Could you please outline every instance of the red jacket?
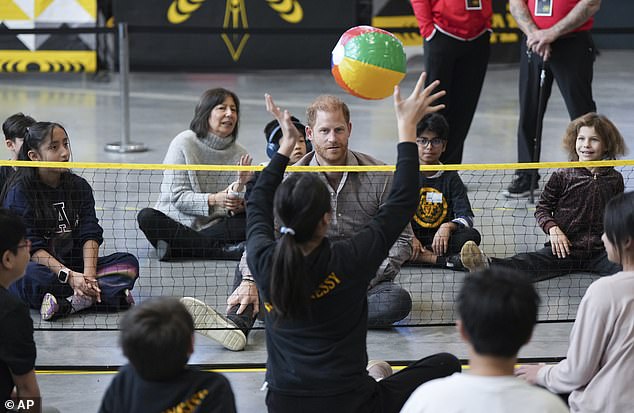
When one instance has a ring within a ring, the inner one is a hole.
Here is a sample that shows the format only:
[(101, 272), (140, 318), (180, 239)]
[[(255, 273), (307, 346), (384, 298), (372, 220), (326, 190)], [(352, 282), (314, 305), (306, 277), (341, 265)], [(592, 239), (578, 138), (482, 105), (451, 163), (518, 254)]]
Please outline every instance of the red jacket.
[(410, 0), (419, 25), (421, 35), (427, 40), (434, 36), (436, 29), (455, 38), (466, 40), (472, 40), (491, 28), (492, 4), (492, 0), (480, 0), (481, 4), (481, 9), (467, 10), (466, 4), (468, 0)]
[[(536, 0), (527, 0), (527, 6), (536, 25), (541, 29), (546, 29), (551, 27), (565, 17), (576, 5), (581, 0), (552, 0), (552, 16), (535, 16), (535, 8)], [(571, 32), (585, 31), (590, 30), (593, 25), (594, 17), (590, 17), (586, 22)]]

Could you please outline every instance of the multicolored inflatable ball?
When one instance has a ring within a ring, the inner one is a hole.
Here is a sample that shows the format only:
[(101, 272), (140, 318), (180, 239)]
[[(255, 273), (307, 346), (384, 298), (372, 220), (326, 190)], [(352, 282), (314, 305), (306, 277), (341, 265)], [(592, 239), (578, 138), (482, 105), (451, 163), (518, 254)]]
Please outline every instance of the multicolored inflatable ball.
[(346, 31), (341, 37), (332, 52), (332, 60), (331, 71), (337, 83), (350, 94), (365, 99), (382, 99), (392, 94), (395, 86), (403, 79), (406, 73), (406, 58), (401, 41), (390, 32), (370, 26), (357, 26)]

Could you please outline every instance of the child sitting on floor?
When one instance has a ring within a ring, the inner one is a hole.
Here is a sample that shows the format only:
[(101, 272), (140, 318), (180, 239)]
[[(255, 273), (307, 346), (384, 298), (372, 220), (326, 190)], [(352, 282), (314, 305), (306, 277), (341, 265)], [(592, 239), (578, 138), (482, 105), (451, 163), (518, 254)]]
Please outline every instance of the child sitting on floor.
[[(465, 243), (471, 241), (479, 245), (481, 237), (479, 232), (473, 228), (473, 214), (464, 184), (456, 171), (438, 171), (422, 170), (420, 174), (420, 201), (411, 222), (415, 237), (413, 241), (413, 251), (409, 262), (424, 263), (456, 270), (464, 270), (458, 254)], [(440, 158), (447, 148), (449, 125), (442, 115), (434, 113), (425, 116), (417, 126), (417, 142), (420, 165), (441, 165)]]
[[(592, 272), (603, 276), (613, 274), (621, 270), (620, 265), (609, 261), (601, 239), (603, 217), (605, 206), (610, 199), (624, 191), (623, 176), (612, 167), (585, 165), (581, 167), (556, 170), (549, 179), (540, 197), (535, 214), (538, 224), (549, 237), (545, 247), (535, 252), (523, 253), (503, 259), (488, 258), (474, 242), (468, 242), (462, 247), (461, 256), (463, 264), (472, 271), (491, 265), (499, 265), (523, 271), (530, 275), (532, 280), (536, 281), (576, 272)], [(585, 162), (615, 159), (626, 152), (626, 146), (622, 136), (614, 124), (603, 115), (589, 113), (571, 121), (564, 136), (563, 143), (568, 152), (571, 161)]]
[[(97, 305), (106, 309), (126, 309), (134, 303), (131, 292), (139, 273), (139, 262), (133, 254), (118, 252), (103, 257), (99, 256), (99, 247), (103, 240), (103, 230), (97, 219), (92, 188), (85, 179), (65, 168), (35, 167), (24, 167), (18, 169), (5, 186), (1, 197), (3, 206), (12, 210), (22, 217), (27, 228), (27, 237), (31, 242), (31, 258), (24, 277), (14, 283), (9, 290), (32, 307), (39, 309), (43, 320), (50, 320), (55, 317), (72, 313)], [(30, 127), (19, 154), (18, 160), (33, 161), (68, 162), (71, 154), (69, 139), (65, 129), (59, 124), (50, 122), (37, 122)]]

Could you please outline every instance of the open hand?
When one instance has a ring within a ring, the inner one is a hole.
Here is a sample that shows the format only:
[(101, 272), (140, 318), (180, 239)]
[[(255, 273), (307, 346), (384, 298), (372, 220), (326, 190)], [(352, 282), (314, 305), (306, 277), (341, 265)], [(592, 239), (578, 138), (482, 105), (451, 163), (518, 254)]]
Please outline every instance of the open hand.
[(551, 245), (552, 253), (559, 258), (566, 258), (570, 253), (570, 249), (572, 244), (566, 235), (558, 226), (550, 227), (549, 234)]
[(544, 362), (536, 365), (523, 365), (515, 369), (515, 376), (520, 378), (526, 381), (531, 384), (536, 384), (538, 371), (545, 366)]
[(230, 308), (236, 305), (240, 305), (235, 314), (242, 314), (247, 307), (251, 304), (253, 305), (253, 316), (259, 312), (259, 294), (255, 283), (250, 281), (243, 281), (240, 284), (227, 299), (227, 313)]
[(276, 106), (271, 95), (265, 93), (266, 110), (279, 122), (282, 133), (282, 137), (279, 141), (279, 147), (278, 152), (288, 157), (291, 155), (297, 141), (303, 137), (292, 122), (290, 113), (286, 110), (282, 111), (278, 106)]
[(433, 105), (435, 101), (447, 93), (443, 90), (433, 93), (440, 83), (436, 80), (426, 87), (424, 85), (426, 77), (426, 73), (422, 72), (411, 94), (405, 99), (401, 98), (399, 85), (395, 86), (394, 95), (394, 106), (396, 114), (399, 133), (399, 138), (403, 141), (408, 141), (415, 142), (416, 136), (416, 125), (426, 114), (436, 112), (444, 108), (445, 104)]
[[(244, 186), (251, 178), (254, 172), (250, 171), (244, 171), (240, 170), (238, 173), (238, 180), (239, 190), (241, 191)], [(249, 154), (245, 154), (240, 157), (238, 164), (240, 166), (248, 166), (252, 164), (252, 158)]]

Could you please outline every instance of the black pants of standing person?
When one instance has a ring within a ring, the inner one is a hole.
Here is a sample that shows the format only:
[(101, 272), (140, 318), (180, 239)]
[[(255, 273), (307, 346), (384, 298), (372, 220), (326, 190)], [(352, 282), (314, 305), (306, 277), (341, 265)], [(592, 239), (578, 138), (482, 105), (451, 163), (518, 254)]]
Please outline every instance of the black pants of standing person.
[[(592, 96), (593, 65), (596, 55), (596, 51), (591, 35), (588, 31), (584, 31), (567, 35), (559, 39), (552, 44), (552, 53), (550, 59), (546, 62), (545, 79), (542, 89), (542, 97), (545, 103), (539, 122), (543, 121), (547, 101), (551, 95), (553, 80), (557, 82), (571, 120), (590, 112), (596, 111), (596, 105)], [(542, 58), (534, 53), (527, 55), (526, 38), (524, 35), (521, 42), (519, 89), (520, 111), (518, 129), (518, 162), (539, 162), (539, 157), (534, 157), (536, 129), (538, 120), (538, 103), (540, 87), (540, 78), (541, 70), (544, 64)], [(530, 170), (518, 170), (518, 174), (529, 174)]]
[[(395, 282), (386, 280), (378, 283), (368, 290), (368, 328), (380, 328), (389, 327), (393, 324), (405, 318), (411, 312), (412, 302), (410, 294), (402, 287)], [(253, 305), (248, 305), (244, 311), (240, 314), (236, 313), (240, 305), (233, 305), (227, 313), (227, 317), (231, 320), (243, 331), (246, 337), (252, 328), (256, 318), (253, 311)], [(239, 286), (242, 281), (242, 275), (238, 264), (235, 271), (233, 287), (233, 291)], [(263, 306), (260, 304), (260, 314), (263, 314)]]
[(506, 258), (490, 258), (490, 265), (495, 266), (503, 266), (526, 273), (532, 282), (535, 282), (567, 274), (583, 272), (588, 272), (597, 274), (601, 276), (605, 276), (614, 274), (622, 270), (621, 266), (608, 260), (606, 251), (598, 251), (594, 253), (587, 252), (574, 252), (566, 258), (559, 258), (553, 254), (550, 245), (535, 252), (523, 253)]
[(159, 245), (159, 241), (163, 241), (168, 249), (160, 252), (159, 259), (163, 260), (196, 258), (213, 259), (235, 259), (239, 260), (242, 253), (241, 249), (234, 250), (227, 247), (246, 240), (246, 215), (243, 213), (221, 219), (218, 223), (199, 231), (194, 230), (174, 220), (160, 211), (150, 208), (144, 208), (138, 213), (137, 220), (140, 228), (148, 240), (156, 249)]
[(398, 413), (413, 391), (422, 384), (431, 380), (448, 376), (461, 371), (460, 361), (453, 355), (446, 353), (440, 353), (417, 361), (406, 368), (378, 382), (368, 376), (364, 383), (351, 391), (333, 396), (294, 396), (282, 394), (269, 389), (266, 398), (266, 404), (270, 413), (291, 413), (300, 412), (305, 413), (320, 412), (373, 413)]
[(446, 109), (441, 112), (447, 119), (449, 126), (449, 136), (446, 151), (440, 156), (440, 161), (445, 164), (460, 164), (462, 159), (464, 143), (470, 127), (479, 99), (487, 68), (490, 52), (490, 33), (486, 32), (477, 38), (470, 41), (460, 40), (449, 36), (437, 30), (431, 40), (424, 42), (424, 60), (427, 77), (426, 81), (427, 85), (436, 80), (440, 80), (440, 89), (446, 90), (446, 95), (436, 102), (446, 104)]

